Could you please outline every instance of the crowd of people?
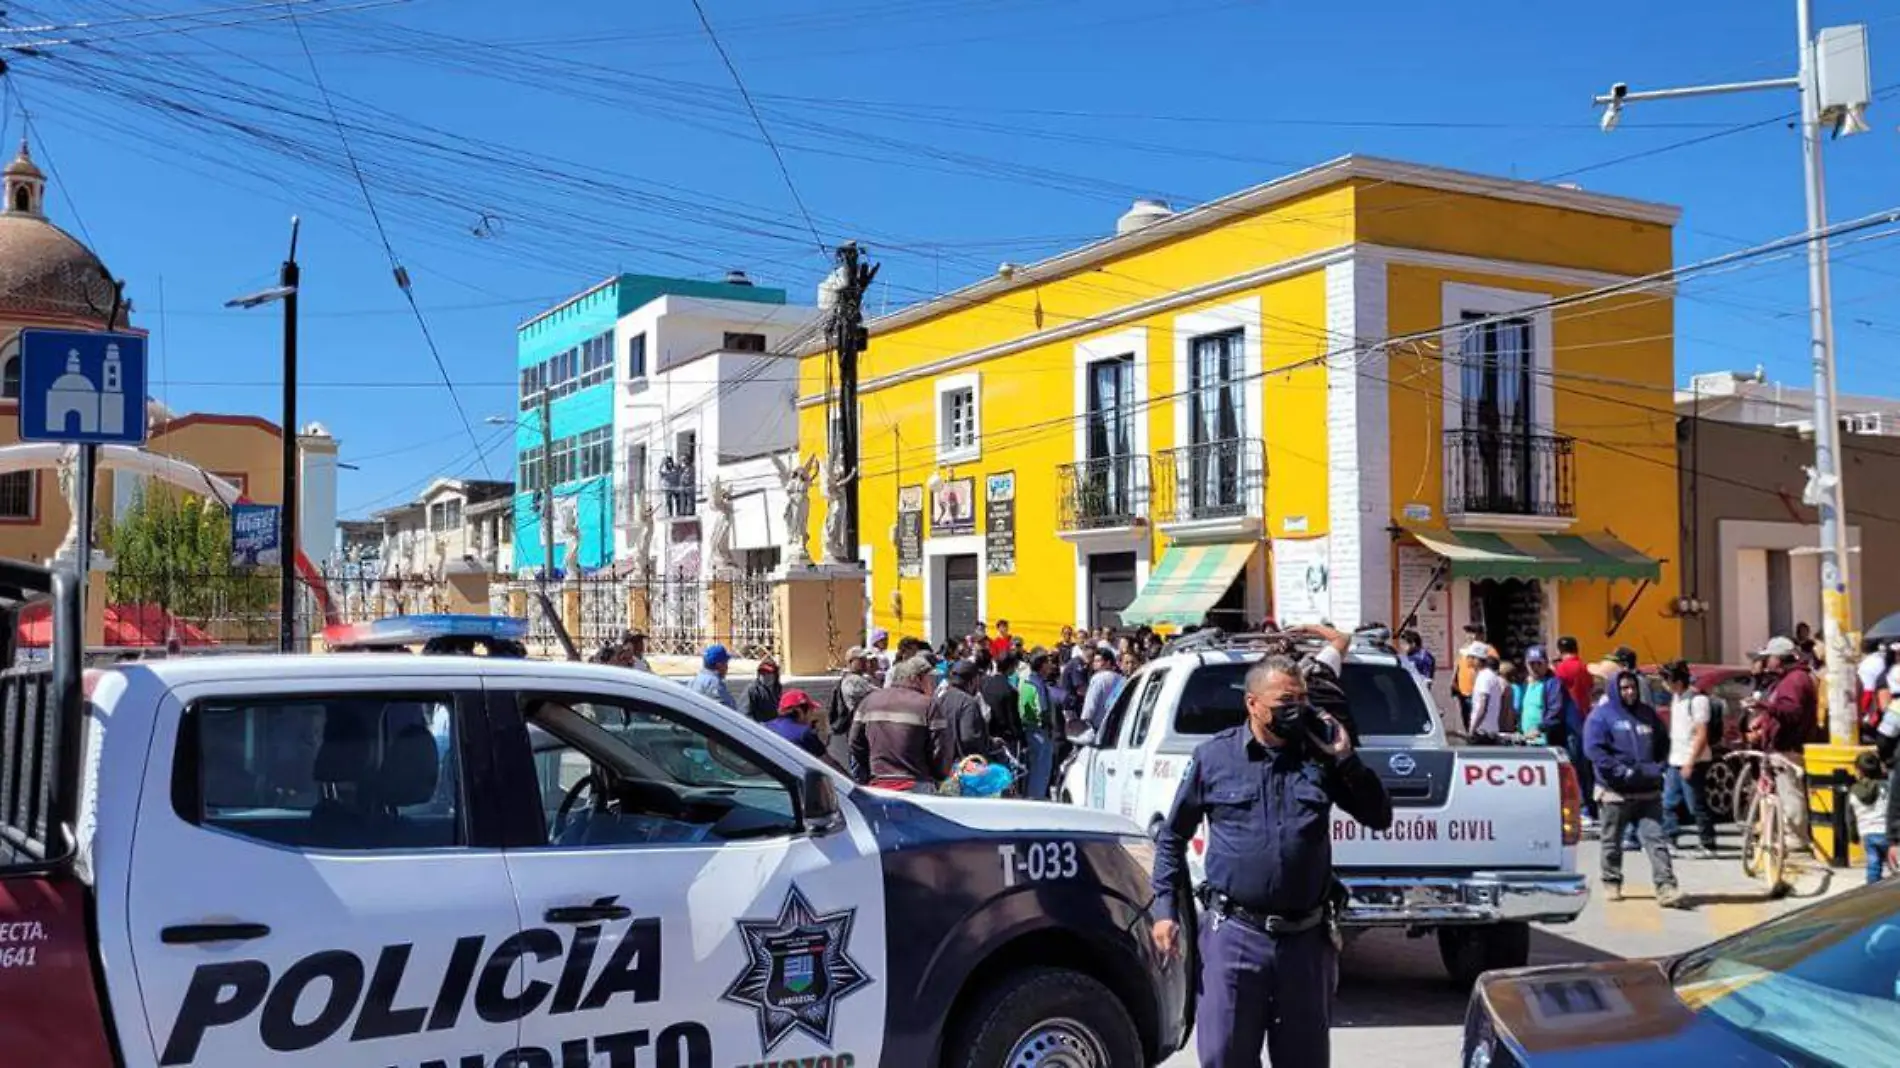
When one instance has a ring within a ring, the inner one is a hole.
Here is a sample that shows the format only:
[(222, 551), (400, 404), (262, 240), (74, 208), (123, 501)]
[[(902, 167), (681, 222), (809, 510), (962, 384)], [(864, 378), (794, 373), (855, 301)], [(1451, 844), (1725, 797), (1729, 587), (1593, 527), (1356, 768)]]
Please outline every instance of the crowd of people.
[[(724, 645), (707, 646), (689, 689), (773, 729), (862, 783), (899, 790), (943, 790), (972, 756), (1010, 768), (1014, 777), (1013, 794), (1048, 798), (1054, 773), (1067, 751), (1099, 730), (1128, 677), (1163, 648), (1160, 637), (1145, 627), (1116, 634), (1103, 627), (1063, 626), (1053, 645), (1029, 645), (1001, 619), (993, 631), (980, 621), (970, 634), (933, 648), (920, 638), (902, 637), (894, 645), (887, 630), (875, 630), (867, 646), (850, 648), (828, 708), (823, 708), (804, 690), (784, 688), (779, 663), (769, 655), (758, 662), (751, 683), (737, 696), (726, 681), (733, 657)], [(594, 661), (649, 671), (644, 635), (630, 631), (595, 654)]]

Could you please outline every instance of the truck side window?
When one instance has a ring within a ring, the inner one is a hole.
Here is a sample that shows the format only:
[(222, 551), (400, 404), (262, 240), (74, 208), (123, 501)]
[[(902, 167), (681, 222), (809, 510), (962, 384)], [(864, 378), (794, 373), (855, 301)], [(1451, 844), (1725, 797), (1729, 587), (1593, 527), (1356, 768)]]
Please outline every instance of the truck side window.
[(442, 696), (347, 695), (201, 701), (185, 712), (174, 762), (174, 809), (188, 822), (272, 844), (319, 851), (411, 850), (454, 846), (463, 842), (459, 777), (455, 758), (453, 702)]
[(1140, 695), (1132, 728), (1130, 748), (1138, 748), (1144, 745), (1148, 734), (1154, 710), (1168, 674), (1168, 669), (1163, 668), (1155, 671), (1149, 675)]
[(524, 707), (550, 846), (617, 847), (721, 841), (791, 835), (799, 830), (798, 811), (789, 781), (735, 744), (696, 725), (639, 704), (530, 698)]
[(1124, 680), (1104, 717), (1103, 726), (1098, 739), (1098, 745), (1105, 749), (1117, 748), (1124, 724), (1127, 722), (1127, 713), (1141, 680), (1137, 678)]

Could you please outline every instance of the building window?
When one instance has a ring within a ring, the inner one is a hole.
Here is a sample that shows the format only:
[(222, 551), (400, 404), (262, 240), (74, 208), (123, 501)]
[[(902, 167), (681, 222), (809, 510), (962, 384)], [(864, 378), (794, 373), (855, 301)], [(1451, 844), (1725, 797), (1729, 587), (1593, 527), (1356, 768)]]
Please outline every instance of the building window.
[(643, 332), (630, 337), (628, 343), (628, 379), (636, 379), (645, 377), (647, 373), (647, 335)]
[(1191, 444), (1201, 444), (1239, 439), (1245, 420), (1245, 394), (1243, 386), (1243, 331), (1237, 330), (1193, 338), (1190, 343), (1189, 364), (1189, 418)]
[(432, 532), (445, 532), (457, 529), (461, 526), (463, 502), (458, 497), (437, 502), (429, 506), (429, 526)]
[(747, 352), (762, 353), (766, 351), (766, 336), (761, 333), (737, 332), (724, 332), (723, 350), (734, 352)]
[(213, 475), (218, 478), (233, 485), (237, 490), (240, 496), (249, 499), (249, 489), (248, 474), (241, 472), (233, 472), (213, 471)]
[(1099, 460), (1129, 456), (1134, 450), (1134, 356), (1130, 354), (1089, 363), (1088, 368), (1086, 459)]
[(15, 522), (32, 522), (37, 520), (37, 471), (21, 471), (0, 475), (0, 521)]
[(581, 349), (581, 366), (580, 389), (607, 382), (612, 377), (612, 333), (608, 332), (597, 336), (584, 343)]
[(583, 389), (609, 381), (612, 376), (612, 332), (607, 332), (589, 339), (579, 346), (560, 352), (546, 360), (520, 370), (520, 410), (529, 410), (540, 403), (544, 394), (553, 399), (564, 397)]
[(978, 382), (974, 374), (940, 379), (937, 386), (938, 420), (937, 434), (939, 461), (957, 462), (976, 458), (980, 452), (980, 426)]
[(518, 482), (523, 492), (538, 492), (544, 489), (542, 456), (544, 451), (542, 446), (535, 446), (522, 450), (519, 456), (519, 469)]
[(0, 385), (0, 398), (17, 399), (20, 395), (20, 378), (21, 368), (19, 355), (7, 357), (4, 367), (4, 378)]
[(1848, 413), (1843, 419), (1846, 431), (1850, 433), (1865, 435), (1879, 435), (1883, 433), (1883, 413), (1879, 412)]
[(1486, 313), (1466, 311), (1461, 320), (1469, 324), (1463, 332), (1460, 349), (1462, 418), (1464, 429), (1519, 436), (1528, 435), (1532, 426), (1531, 387), (1533, 352), (1531, 320), (1523, 318), (1499, 319)]
[(585, 479), (605, 476), (611, 474), (612, 442), (611, 427), (602, 427), (585, 432), (578, 437), (577, 446), (579, 470), (578, 477)]

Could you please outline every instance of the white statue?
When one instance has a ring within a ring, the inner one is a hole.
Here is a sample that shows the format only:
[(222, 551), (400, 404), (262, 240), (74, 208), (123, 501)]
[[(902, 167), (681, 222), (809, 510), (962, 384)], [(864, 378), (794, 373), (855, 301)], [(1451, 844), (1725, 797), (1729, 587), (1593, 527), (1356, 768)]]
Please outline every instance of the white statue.
[(822, 488), (826, 501), (826, 512), (823, 531), (823, 549), (826, 563), (841, 564), (850, 562), (855, 555), (849, 546), (845, 507), (845, 498), (851, 479), (855, 477), (855, 471), (847, 469), (844, 458), (835, 456), (825, 468), (825, 477)]
[(710, 573), (715, 576), (728, 574), (736, 570), (733, 554), (733, 502), (730, 488), (721, 477), (715, 476), (707, 483), (707, 505), (711, 517), (708, 535)]
[(643, 493), (635, 500), (629, 526), (629, 540), (632, 558), (632, 577), (643, 582), (651, 575), (652, 543), (654, 528), (654, 506)]
[(578, 512), (578, 498), (569, 497), (559, 505), (558, 515), (561, 527), (561, 539), (567, 544), (562, 566), (567, 581), (578, 581), (580, 573), (579, 556), (580, 526)]
[(69, 526), (64, 538), (55, 552), (55, 559), (76, 561), (79, 541), (79, 520), (77, 507), (78, 455), (76, 446), (66, 446), (61, 452), (57, 465), (57, 479), (60, 492), (69, 513)]
[(772, 461), (779, 474), (786, 499), (783, 513), (785, 525), (784, 564), (789, 567), (808, 567), (811, 563), (807, 543), (810, 488), (817, 474), (818, 459), (815, 455), (802, 463), (789, 463), (782, 457), (774, 454)]

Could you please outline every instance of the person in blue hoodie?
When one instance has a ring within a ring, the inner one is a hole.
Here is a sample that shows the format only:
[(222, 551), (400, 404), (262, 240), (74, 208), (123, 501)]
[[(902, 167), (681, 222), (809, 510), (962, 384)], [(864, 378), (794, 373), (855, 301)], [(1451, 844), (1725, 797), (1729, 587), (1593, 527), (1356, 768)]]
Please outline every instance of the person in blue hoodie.
[(1595, 789), (1602, 820), (1601, 837), (1602, 879), (1611, 901), (1622, 901), (1623, 827), (1635, 824), (1641, 845), (1651, 864), (1658, 905), (1678, 908), (1683, 902), (1662, 830), (1663, 818), (1661, 803), (1669, 738), (1654, 708), (1644, 703), (1639, 675), (1619, 666), (1608, 676), (1604, 701), (1591, 713), (1585, 726), (1584, 750), (1596, 773)]

